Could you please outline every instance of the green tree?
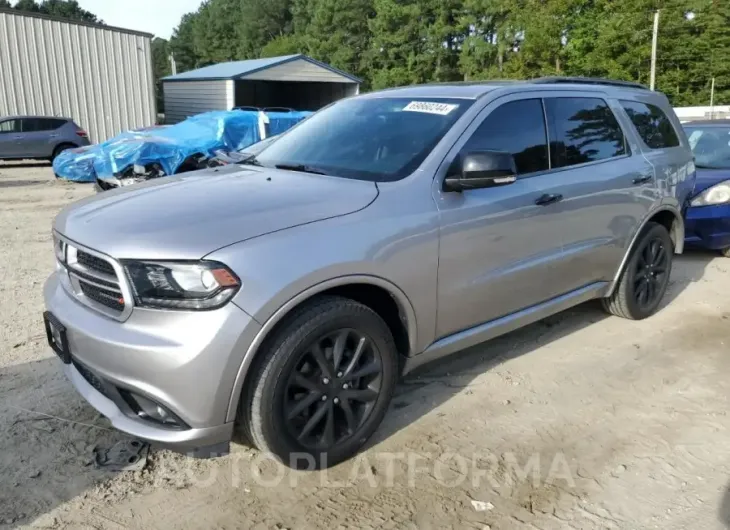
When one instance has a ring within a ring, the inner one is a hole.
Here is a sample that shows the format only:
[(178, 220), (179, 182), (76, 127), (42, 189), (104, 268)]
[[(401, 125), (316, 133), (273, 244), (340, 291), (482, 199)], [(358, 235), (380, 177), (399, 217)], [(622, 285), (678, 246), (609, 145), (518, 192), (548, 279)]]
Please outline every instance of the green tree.
[(18, 0), (14, 8), (21, 11), (32, 12), (61, 17), (73, 20), (95, 23), (103, 23), (97, 16), (81, 7), (76, 0), (47, 0), (39, 2), (35, 0)]
[(20, 11), (40, 13), (41, 11), (40, 5), (34, 0), (18, 0), (15, 4), (14, 8)]
[(174, 31), (169, 43), (169, 50), (173, 54), (176, 64), (179, 73), (194, 69), (200, 65), (200, 60), (196, 53), (194, 42), (194, 28), (196, 21), (197, 13), (188, 13), (183, 16), (179, 25)]
[[(657, 67), (657, 87), (666, 93), (674, 104), (708, 104), (711, 81), (715, 77), (717, 103), (730, 102), (730, 1), (714, 0), (207, 0), (196, 12), (184, 15), (168, 46), (174, 54), (180, 71), (227, 60), (303, 53), (365, 79), (365, 86), (384, 87), (406, 84), (467, 79), (524, 78), (548, 75), (598, 76), (649, 83), (653, 13), (661, 9)], [(20, 0), (30, 9), (41, 5), (31, 0)]]
[(153, 73), (157, 103), (158, 112), (164, 112), (164, 100), (161, 79), (171, 74), (171, 65), (169, 59), (169, 43), (166, 39), (158, 38), (153, 38), (151, 46)]
[(298, 36), (294, 34), (290, 34), (286, 35), (280, 35), (269, 41), (261, 50), (260, 57), (274, 57), (304, 53), (302, 44)]
[(459, 57), (460, 70), (466, 78), (471, 79), (505, 78), (504, 66), (509, 54), (517, 48), (516, 33), (513, 20), (514, 3), (503, 0), (465, 0), (463, 21), (467, 29)]
[[(292, 12), (292, 0), (238, 0), (240, 6), (236, 23), (237, 31), (236, 35), (237, 39), (235, 50), (238, 58), (246, 59), (259, 57), (264, 47), (268, 42), (286, 35), (293, 33)], [(212, 0), (211, 3), (232, 1), (236, 0)]]
[(300, 50), (316, 59), (320, 60), (349, 73), (362, 77), (368, 75), (368, 55), (371, 37), (367, 22), (375, 16), (373, 0), (309, 0), (306, 11), (308, 20), (297, 28), (297, 19), (294, 23), (297, 32), (296, 41)]
[(374, 0), (375, 16), (368, 23), (372, 34), (371, 57), (372, 64), (371, 79), (373, 86), (379, 87), (435, 81), (450, 81), (463, 78), (458, 66), (459, 51), (464, 41), (465, 27), (462, 14), (464, 0)]
[(237, 47), (241, 41), (239, 32), (241, 27), (241, 0), (210, 0), (202, 4), (197, 14), (193, 28), (193, 41), (195, 53), (198, 58), (199, 65), (205, 65), (234, 60), (238, 58)]

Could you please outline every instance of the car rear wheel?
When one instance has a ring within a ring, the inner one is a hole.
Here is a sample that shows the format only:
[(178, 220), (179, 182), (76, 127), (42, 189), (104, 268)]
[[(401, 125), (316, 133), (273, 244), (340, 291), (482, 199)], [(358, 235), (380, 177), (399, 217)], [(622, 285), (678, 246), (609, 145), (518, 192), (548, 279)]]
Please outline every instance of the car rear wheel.
[(620, 278), (619, 283), (610, 297), (603, 299), (603, 306), (610, 314), (633, 320), (640, 320), (648, 317), (656, 312), (666, 292), (670, 276), (674, 249), (670, 235), (665, 227), (657, 223), (650, 222), (644, 229)]
[(76, 146), (72, 144), (62, 144), (57, 146), (54, 150), (51, 158), (51, 162), (53, 162), (58, 155), (65, 151), (69, 149), (75, 148)]
[(272, 453), (286, 465), (296, 468), (319, 469), (329, 467), (355, 455), (381, 423), (393, 394), (398, 374), (398, 355), (391, 332), (383, 320), (368, 307), (349, 299), (329, 296), (320, 298), (298, 310), (267, 341), (242, 399), (239, 418), (249, 438), (259, 450)]

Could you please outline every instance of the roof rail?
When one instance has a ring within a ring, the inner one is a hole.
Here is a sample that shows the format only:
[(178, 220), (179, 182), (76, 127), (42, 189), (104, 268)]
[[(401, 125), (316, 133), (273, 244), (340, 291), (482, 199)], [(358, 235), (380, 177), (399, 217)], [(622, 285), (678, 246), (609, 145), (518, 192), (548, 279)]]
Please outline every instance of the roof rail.
[(600, 85), (604, 85), (638, 89), (649, 90), (645, 85), (635, 82), (599, 78), (583, 77), (565, 77), (555, 76), (553, 77), (542, 77), (531, 80), (532, 83), (541, 84), (579, 84)]

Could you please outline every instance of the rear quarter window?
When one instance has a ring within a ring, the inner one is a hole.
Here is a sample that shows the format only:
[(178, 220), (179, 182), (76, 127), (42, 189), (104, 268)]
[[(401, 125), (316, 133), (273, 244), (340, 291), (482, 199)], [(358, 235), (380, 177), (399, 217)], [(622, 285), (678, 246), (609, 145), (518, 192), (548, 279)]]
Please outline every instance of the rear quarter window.
[(634, 101), (622, 100), (621, 104), (635, 127), (639, 135), (647, 146), (652, 149), (662, 149), (680, 146), (679, 138), (674, 127), (669, 119), (662, 109), (654, 105)]
[(44, 130), (55, 130), (65, 125), (67, 122), (66, 120), (56, 119), (45, 119), (43, 124)]

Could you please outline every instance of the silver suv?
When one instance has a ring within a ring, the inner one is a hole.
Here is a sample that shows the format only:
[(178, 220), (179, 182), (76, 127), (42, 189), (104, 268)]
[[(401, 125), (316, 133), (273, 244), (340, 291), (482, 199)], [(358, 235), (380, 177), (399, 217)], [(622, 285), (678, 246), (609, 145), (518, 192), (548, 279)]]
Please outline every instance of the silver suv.
[(259, 448), (296, 467), (332, 465), (355, 454), (382, 421), (399, 377), (417, 367), (591, 299), (601, 298), (608, 312), (631, 319), (644, 319), (658, 310), (669, 281), (673, 254), (683, 251), (685, 203), (694, 186), (695, 170), (687, 139), (666, 98), (639, 85), (582, 79), (544, 79), (527, 82), (417, 86), (365, 94), (328, 106), (238, 164), (153, 181), (83, 200), (67, 208), (55, 219), (54, 240), (58, 268), (45, 285), (47, 335), (74, 387), (120, 431), (200, 456), (225, 453), (237, 426)]

